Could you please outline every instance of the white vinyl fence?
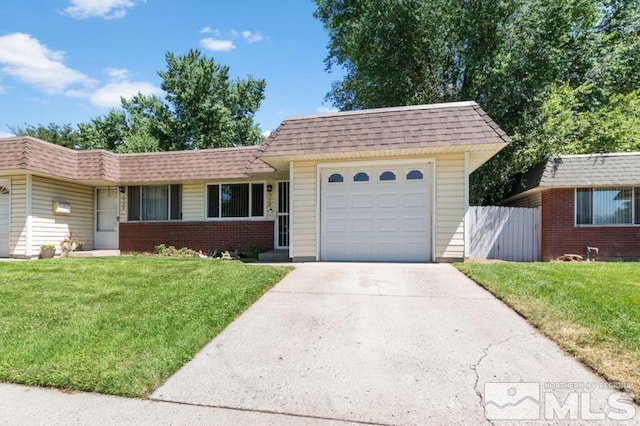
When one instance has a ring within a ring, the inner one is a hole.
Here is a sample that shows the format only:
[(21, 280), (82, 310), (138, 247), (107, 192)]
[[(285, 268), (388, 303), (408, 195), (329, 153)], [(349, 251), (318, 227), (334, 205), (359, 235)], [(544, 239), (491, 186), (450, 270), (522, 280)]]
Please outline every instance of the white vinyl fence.
[(541, 257), (541, 213), (540, 208), (521, 208), (489, 206), (469, 207), (466, 219), (467, 230), (466, 235), (466, 257), (484, 259), (499, 259), (511, 261), (539, 261)]

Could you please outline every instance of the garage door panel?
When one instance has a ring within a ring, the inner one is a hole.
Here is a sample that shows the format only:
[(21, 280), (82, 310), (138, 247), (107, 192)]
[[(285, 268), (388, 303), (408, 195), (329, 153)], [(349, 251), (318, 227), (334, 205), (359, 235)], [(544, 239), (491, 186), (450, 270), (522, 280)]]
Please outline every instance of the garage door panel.
[(422, 233), (428, 230), (428, 220), (424, 217), (404, 217), (401, 221), (401, 227), (402, 231), (406, 232), (411, 233), (411, 232)]
[(326, 231), (329, 233), (343, 233), (347, 230), (345, 218), (332, 218), (327, 220), (326, 225)]
[[(431, 257), (431, 246), (430, 169), (423, 162), (404, 166), (335, 167), (323, 169), (321, 173), (320, 250), (320, 260), (367, 261), (429, 261)], [(339, 174), (345, 177), (344, 183), (328, 183), (329, 176)], [(370, 179), (366, 182), (354, 182), (352, 178), (359, 173), (366, 173)], [(406, 178), (413, 169), (421, 172), (423, 178), (410, 180)], [(384, 173), (390, 171), (396, 176), (384, 175), (385, 180), (380, 180)]]
[(372, 207), (372, 198), (373, 198), (372, 194), (354, 194), (351, 198), (351, 206), (354, 208), (367, 208), (367, 209)]
[(326, 247), (327, 253), (331, 253), (334, 258), (330, 260), (335, 260), (346, 259), (347, 257), (347, 246), (343, 244), (335, 243), (327, 243)]
[(399, 194), (395, 193), (379, 193), (377, 197), (377, 207), (388, 208), (394, 208), (394, 209), (398, 206), (399, 200)]
[(426, 193), (423, 191), (419, 192), (408, 192), (404, 193), (403, 200), (403, 206), (408, 207), (426, 207), (427, 204)]
[(346, 196), (341, 194), (339, 195), (327, 195), (326, 198), (326, 208), (331, 209), (342, 209), (346, 208), (347, 205), (346, 200)]
[(373, 230), (372, 225), (373, 220), (369, 217), (363, 217), (359, 218), (355, 217), (351, 219), (351, 228), (350, 228), (352, 232), (370, 232)]
[(383, 232), (397, 232), (400, 230), (399, 219), (396, 217), (382, 217), (377, 219), (377, 230)]

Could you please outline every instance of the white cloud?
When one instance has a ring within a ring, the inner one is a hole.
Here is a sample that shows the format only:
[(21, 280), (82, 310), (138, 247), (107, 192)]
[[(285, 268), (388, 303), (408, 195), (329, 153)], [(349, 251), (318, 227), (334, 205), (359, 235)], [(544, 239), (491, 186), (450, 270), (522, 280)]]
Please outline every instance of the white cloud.
[(247, 42), (252, 43), (258, 42), (262, 40), (263, 40), (263, 36), (259, 32), (243, 31), (242, 36)]
[(0, 138), (11, 137), (15, 136), (14, 134), (10, 133), (0, 132)]
[[(158, 95), (162, 93), (161, 89), (149, 82), (143, 81), (132, 81), (131, 73), (125, 68), (119, 68), (111, 67), (104, 70), (108, 78), (108, 82), (101, 85), (83, 73), (68, 67), (63, 63), (64, 52), (51, 50), (29, 34), (15, 33), (0, 37), (0, 72), (9, 75), (22, 82), (32, 86), (47, 94), (61, 94), (74, 98), (85, 98), (95, 105), (101, 107), (116, 107), (120, 105), (120, 97), (130, 98), (139, 92), (146, 95)], [(46, 104), (50, 102), (49, 98), (33, 97), (34, 102)], [(0, 85), (0, 93), (4, 89)]]
[(316, 111), (319, 113), (331, 113), (340, 111), (337, 108), (324, 106), (325, 105), (322, 105), (318, 107)]
[(89, 87), (96, 85), (94, 81), (81, 72), (68, 67), (63, 63), (64, 52), (51, 50), (29, 34), (21, 33), (14, 33), (0, 36), (0, 71), (23, 82), (34, 86), (47, 93), (53, 94), (62, 92), (70, 86), (79, 85), (83, 87)]
[[(115, 68), (111, 67), (103, 70), (110, 78), (110, 82), (98, 88), (88, 95), (89, 99), (94, 105), (105, 108), (117, 107), (121, 105), (121, 97), (130, 98), (139, 93), (146, 95), (161, 95), (163, 90), (149, 82), (143, 81), (130, 81), (131, 73), (125, 68)], [(74, 94), (67, 93), (68, 97)]]
[(128, 69), (124, 68), (119, 68), (109, 67), (105, 69), (105, 73), (109, 76), (111, 80), (116, 81), (120, 81), (127, 80), (129, 79), (131, 75)]
[(146, 95), (158, 95), (162, 93), (162, 90), (158, 87), (148, 82), (140, 81), (141, 82), (121, 81), (113, 82), (99, 88), (90, 95), (90, 101), (97, 106), (106, 108), (117, 107), (121, 105), (121, 97), (130, 98), (139, 93)]
[(262, 132), (262, 136), (265, 137), (265, 138), (270, 136), (272, 132), (272, 130), (266, 130)]
[(251, 44), (262, 41), (265, 37), (259, 32), (255, 32), (247, 30), (243, 31), (238, 31), (234, 29), (227, 31), (223, 31), (206, 26), (199, 31), (200, 34), (206, 34), (211, 35), (200, 40), (200, 43), (203, 48), (214, 51), (228, 51), (232, 50), (236, 47), (234, 41), (240, 38)]
[(136, 4), (131, 0), (71, 0), (71, 5), (63, 10), (66, 14), (74, 18), (81, 19), (85, 19), (93, 17), (98, 17), (106, 19), (118, 19), (123, 18), (126, 14), (128, 9), (132, 8)]
[(212, 51), (230, 51), (234, 49), (236, 44), (231, 40), (222, 40), (210, 38), (203, 38), (200, 42), (202, 47)]

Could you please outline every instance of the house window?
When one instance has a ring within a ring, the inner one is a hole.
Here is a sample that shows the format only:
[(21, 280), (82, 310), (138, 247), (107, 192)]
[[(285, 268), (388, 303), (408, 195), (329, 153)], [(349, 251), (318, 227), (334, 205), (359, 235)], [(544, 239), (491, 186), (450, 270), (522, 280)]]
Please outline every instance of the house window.
[(242, 183), (240, 184), (213, 184), (207, 186), (207, 218), (239, 218), (264, 217), (264, 184), (260, 183)]
[(393, 172), (389, 171), (386, 171), (382, 173), (379, 178), (380, 181), (394, 181), (396, 180), (396, 176)]
[(128, 221), (148, 221), (171, 220), (182, 220), (182, 185), (156, 185), (154, 186), (129, 186), (127, 192), (128, 200)]
[(408, 172), (406, 177), (408, 181), (409, 180), (422, 180), (423, 178), (424, 177), (422, 172), (418, 170), (412, 170)]
[(353, 181), (356, 182), (368, 182), (369, 180), (369, 176), (368, 174), (363, 172), (359, 172), (354, 175)]
[(578, 188), (576, 191), (576, 225), (625, 225), (640, 224), (640, 216), (637, 212), (640, 201), (640, 193), (639, 188), (619, 187), (610, 187), (606, 188)]
[(333, 173), (335, 174), (330, 175), (328, 179), (328, 183), (343, 183), (344, 181), (344, 179), (342, 175), (338, 173)]

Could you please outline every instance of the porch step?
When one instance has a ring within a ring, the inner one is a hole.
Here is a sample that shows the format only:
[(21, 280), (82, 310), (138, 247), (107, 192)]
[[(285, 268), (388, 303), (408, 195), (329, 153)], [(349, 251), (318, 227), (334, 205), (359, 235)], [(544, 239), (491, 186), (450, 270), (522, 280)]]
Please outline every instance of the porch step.
[(289, 250), (271, 250), (273, 251), (264, 252), (259, 254), (259, 261), (266, 262), (286, 262), (290, 260), (289, 255)]
[(77, 257), (75, 258), (84, 257), (99, 257), (120, 256), (120, 250), (88, 250), (86, 251), (75, 251), (69, 253), (69, 257)]

